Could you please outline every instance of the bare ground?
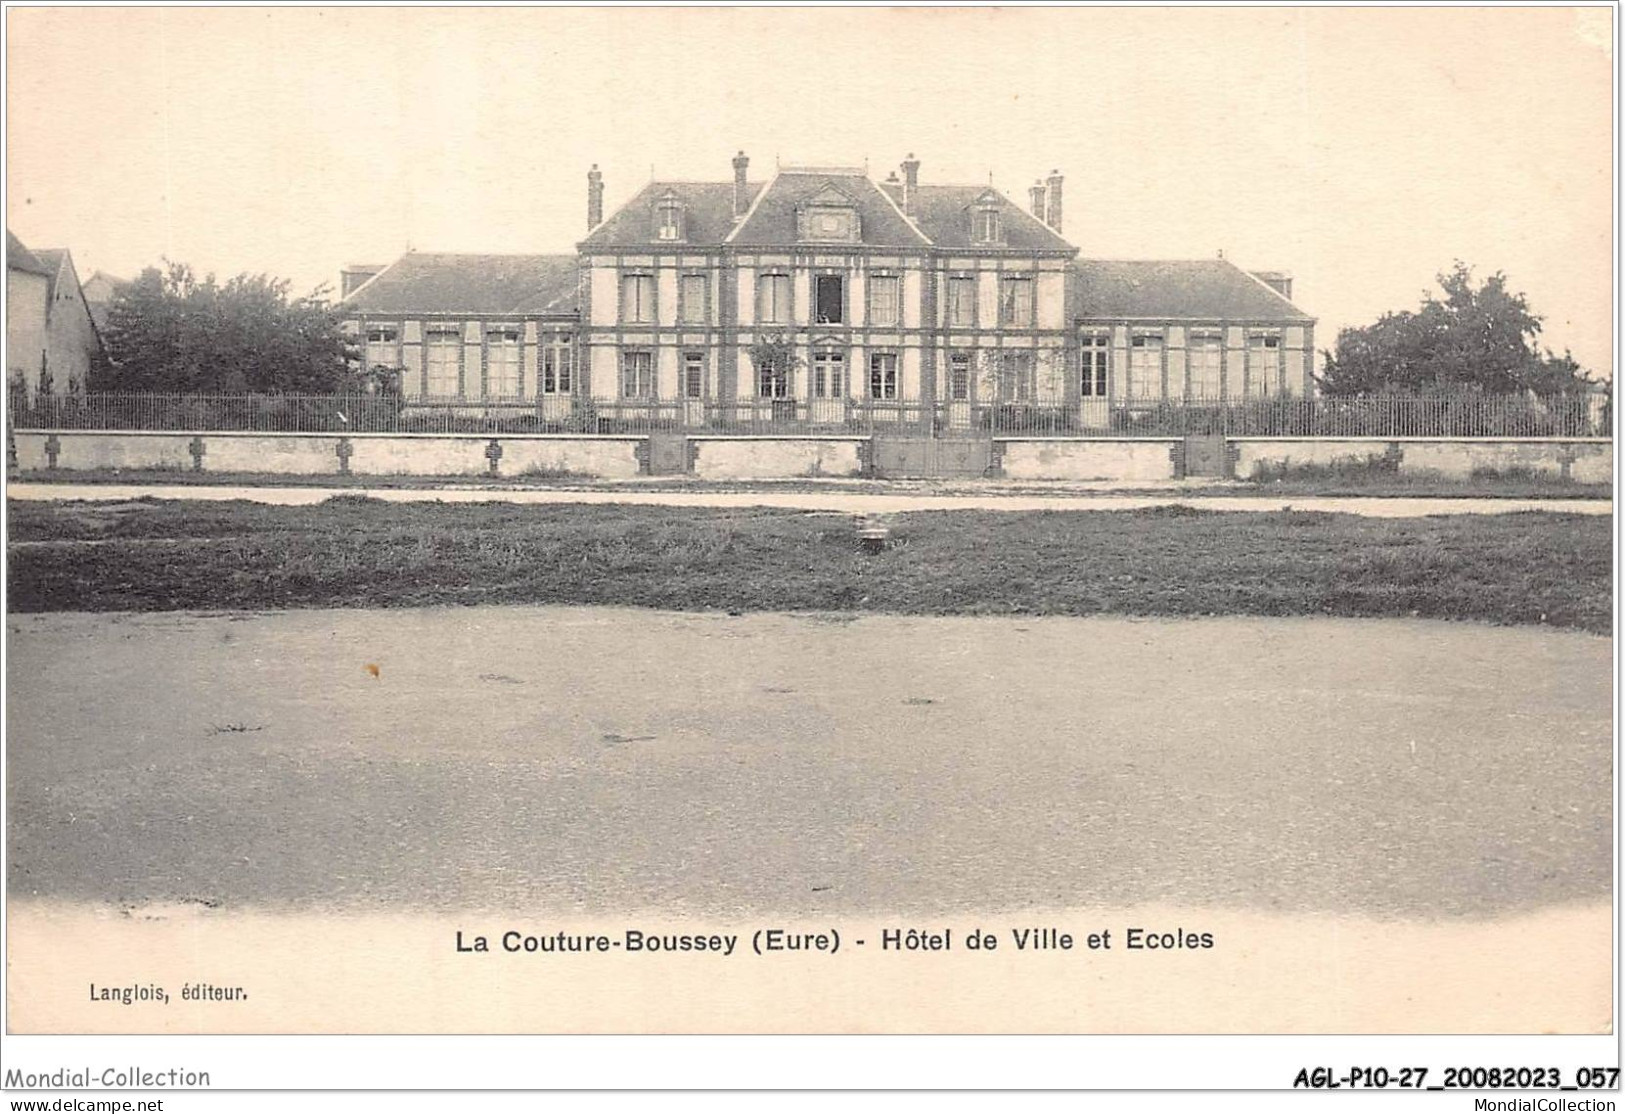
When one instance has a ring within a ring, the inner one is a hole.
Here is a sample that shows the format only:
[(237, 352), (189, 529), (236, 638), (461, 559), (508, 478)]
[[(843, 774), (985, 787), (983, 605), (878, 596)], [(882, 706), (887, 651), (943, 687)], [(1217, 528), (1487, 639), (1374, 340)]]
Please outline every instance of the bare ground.
[(1026, 619), (680, 614), (609, 609), (485, 607), (364, 612), (10, 616), (8, 889), (12, 898), (328, 909), (521, 908), (560, 916), (633, 909), (721, 917), (767, 912), (857, 914), (1168, 904), (1379, 917), (1485, 917), (1607, 897), (1611, 885), (1610, 640), (1588, 634), (1410, 621)]

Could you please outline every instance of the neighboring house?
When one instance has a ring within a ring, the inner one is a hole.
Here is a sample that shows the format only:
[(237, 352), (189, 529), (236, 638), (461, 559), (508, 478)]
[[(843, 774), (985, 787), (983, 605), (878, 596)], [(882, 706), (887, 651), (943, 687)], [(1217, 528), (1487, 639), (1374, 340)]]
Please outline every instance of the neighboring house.
[(652, 182), (605, 219), (602, 177), (595, 166), (588, 174), (588, 233), (573, 256), (442, 256), (411, 253), (387, 268), (350, 268), (343, 280), (352, 329), (365, 333), (369, 360), (406, 366), (406, 392), (413, 397), (536, 404), (556, 414), (588, 404), (598, 416), (660, 416), (698, 423), (712, 416), (840, 424), (855, 408), (879, 416), (968, 424), (977, 408), (995, 404), (1067, 412), (1084, 426), (1104, 422), (1109, 408), (1168, 400), (1256, 397), (1312, 393), (1313, 320), (1291, 304), (1291, 278), (1277, 272), (1249, 273), (1226, 261), (1130, 262), (1083, 260), (1062, 234), (1063, 177), (1055, 172), (1029, 189), (1030, 212), (989, 186), (922, 184), (913, 156), (883, 182), (854, 167), (781, 167), (767, 182), (751, 182), (743, 152), (734, 159), (732, 182)]
[(127, 286), (129, 281), (110, 276), (99, 270), (82, 283), (82, 290), (93, 321), (100, 332), (105, 336), (109, 309), (113, 300), (122, 289)]
[(92, 367), (103, 355), (102, 340), (84, 295), (68, 249), (28, 249), (8, 230), (7, 255), (7, 379), (31, 392), (79, 393), (84, 390)]
[(37, 391), (47, 365), (47, 334), (52, 274), (49, 268), (37, 258), (8, 229), (7, 238), (7, 318), (6, 329), (8, 386), (24, 386), (30, 393)]

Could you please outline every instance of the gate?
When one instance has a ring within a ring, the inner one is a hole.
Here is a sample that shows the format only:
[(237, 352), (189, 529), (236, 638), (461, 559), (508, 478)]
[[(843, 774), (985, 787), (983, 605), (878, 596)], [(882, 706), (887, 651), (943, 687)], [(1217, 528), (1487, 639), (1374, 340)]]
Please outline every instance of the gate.
[(676, 475), (687, 471), (687, 438), (682, 432), (652, 431), (648, 439), (648, 470), (650, 475)]
[(1208, 435), (1189, 435), (1184, 438), (1184, 463), (1183, 474), (1187, 476), (1224, 478), (1226, 474), (1226, 439), (1223, 434)]
[(877, 478), (980, 478), (988, 475), (992, 462), (992, 439), (987, 436), (934, 436), (919, 434), (900, 434), (876, 432), (872, 438), (873, 470)]

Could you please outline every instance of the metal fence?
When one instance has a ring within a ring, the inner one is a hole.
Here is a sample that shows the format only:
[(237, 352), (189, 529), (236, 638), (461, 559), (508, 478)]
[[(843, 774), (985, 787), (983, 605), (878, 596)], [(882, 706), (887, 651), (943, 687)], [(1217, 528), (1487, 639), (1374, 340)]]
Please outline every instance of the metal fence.
[(1169, 437), (1208, 435), (1271, 437), (1530, 437), (1611, 435), (1611, 408), (1607, 395), (1587, 394), (1549, 397), (1462, 395), (1155, 401), (1087, 397), (1063, 403), (873, 399), (599, 400), (565, 397), (482, 401), (405, 399), (385, 394), (323, 395), (242, 394), (232, 395), (102, 394), (30, 396), (15, 390), (9, 397), (9, 420), (13, 429), (310, 432), (639, 434), (658, 430), (765, 435), (862, 435), (890, 431), (947, 436)]

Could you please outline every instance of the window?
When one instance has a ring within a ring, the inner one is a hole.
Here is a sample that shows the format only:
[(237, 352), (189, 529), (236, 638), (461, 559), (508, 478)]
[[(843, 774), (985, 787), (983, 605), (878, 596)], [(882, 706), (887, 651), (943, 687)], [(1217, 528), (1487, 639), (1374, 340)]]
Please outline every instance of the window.
[(701, 272), (682, 275), (681, 284), (682, 321), (686, 324), (704, 324), (707, 319), (707, 303), (708, 283), (707, 276)]
[(573, 351), (570, 334), (555, 332), (548, 334), (541, 352), (541, 394), (571, 394)]
[(870, 397), (874, 399), (894, 399), (898, 397), (897, 358), (895, 353), (874, 352), (870, 354), (869, 361), (870, 385)]
[(431, 326), (426, 331), (426, 361), (427, 395), (437, 397), (455, 397), (461, 394), (461, 374), (462, 337), (460, 328), (456, 326)]
[(782, 399), (790, 396), (789, 370), (781, 360), (770, 358), (764, 358), (758, 366), (758, 393), (761, 398)]
[(520, 333), (517, 327), (507, 326), (494, 326), (487, 329), (485, 354), (486, 366), (485, 392), (488, 397), (507, 398), (522, 396), (522, 385), (520, 379)]
[(953, 401), (969, 401), (970, 395), (972, 353), (962, 351), (949, 353), (949, 398)]
[(1001, 224), (999, 207), (996, 202), (981, 202), (972, 212), (972, 241), (979, 243), (998, 243), (1001, 239)]
[(1223, 380), (1222, 376), (1223, 356), (1222, 334), (1217, 330), (1191, 330), (1187, 356), (1188, 366), (1188, 397), (1194, 400), (1207, 401), (1219, 401), (1223, 392)]
[(853, 243), (861, 241), (859, 216), (853, 205), (853, 199), (838, 188), (826, 187), (796, 206), (796, 232), (798, 240), (805, 242), (844, 242)]
[(400, 367), (399, 340), (399, 332), (395, 324), (388, 325), (369, 325), (367, 329), (366, 342), (366, 366), (371, 367)]
[(815, 279), (815, 300), (816, 322), (822, 324), (836, 324), (844, 322), (844, 277), (837, 275), (818, 275)]
[(1034, 392), (1034, 353), (1029, 350), (1006, 350), (1001, 353), (1001, 368), (1000, 399), (1008, 401), (1029, 401)]
[(819, 398), (843, 398), (845, 391), (845, 353), (838, 350), (827, 349), (815, 351), (813, 358), (813, 394)]
[(1080, 339), (1081, 353), (1079, 394), (1084, 397), (1103, 397), (1107, 394), (1109, 358), (1109, 339), (1106, 333), (1083, 334)]
[(857, 239), (856, 233), (857, 223), (855, 214), (851, 210), (817, 207), (807, 211), (802, 224), (802, 239), (851, 242)]
[(1280, 334), (1272, 331), (1266, 332), (1261, 331), (1248, 334), (1248, 393), (1255, 396), (1264, 397), (1280, 394), (1283, 390), (1281, 371)]
[(1162, 359), (1163, 339), (1161, 333), (1137, 333), (1131, 339), (1128, 393), (1132, 398), (1139, 399), (1161, 398), (1162, 394)]
[(647, 350), (625, 350), (622, 354), (622, 397), (632, 399), (645, 399), (652, 398), (654, 394), (653, 353)]
[(683, 354), (683, 384), (685, 397), (693, 399), (704, 397), (705, 357), (703, 352), (690, 351)]
[(900, 277), (893, 275), (872, 275), (869, 280), (870, 298), (869, 324), (875, 326), (894, 326), (900, 323)]
[(669, 191), (658, 200), (656, 212), (656, 238), (663, 241), (676, 241), (683, 238), (682, 221), (682, 205), (675, 193)]
[(975, 325), (976, 309), (977, 281), (974, 275), (959, 275), (948, 278), (948, 323), (952, 326), (970, 327)]
[(789, 275), (779, 273), (769, 273), (761, 276), (759, 280), (759, 321), (770, 324), (783, 324), (789, 322), (791, 289)]
[(625, 323), (644, 324), (653, 323), (655, 319), (655, 281), (652, 274), (629, 274), (623, 276), (622, 319)]
[(1004, 326), (1024, 327), (1033, 325), (1033, 298), (1031, 277), (1024, 276), (1004, 276), (1001, 286), (1000, 324)]

